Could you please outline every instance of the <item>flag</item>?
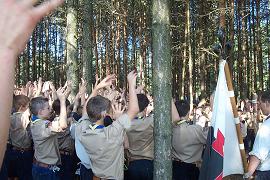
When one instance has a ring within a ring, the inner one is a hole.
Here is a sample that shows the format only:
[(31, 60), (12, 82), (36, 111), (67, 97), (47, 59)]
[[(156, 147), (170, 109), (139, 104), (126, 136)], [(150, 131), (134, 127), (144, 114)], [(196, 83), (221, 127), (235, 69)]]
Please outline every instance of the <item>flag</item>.
[(243, 166), (239, 146), (234, 118), (230, 100), (230, 94), (227, 86), (225, 73), (225, 69), (224, 69), (226, 61), (225, 60), (220, 63), (219, 68), (219, 73), (217, 85), (214, 97), (213, 110), (212, 117), (207, 140), (206, 148), (204, 152), (202, 166), (200, 172), (199, 180), (220, 180), (224, 177), (233, 174), (243, 174)]

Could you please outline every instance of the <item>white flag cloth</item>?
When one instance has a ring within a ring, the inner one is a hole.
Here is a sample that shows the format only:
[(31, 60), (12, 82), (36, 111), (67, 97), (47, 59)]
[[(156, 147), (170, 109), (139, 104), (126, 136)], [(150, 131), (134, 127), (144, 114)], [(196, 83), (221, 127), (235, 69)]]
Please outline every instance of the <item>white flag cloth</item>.
[[(243, 174), (243, 167), (238, 141), (235, 123), (236, 122), (234, 118), (231, 104), (230, 100), (230, 96), (232, 96), (234, 92), (229, 92), (227, 86), (225, 73), (225, 69), (224, 69), (226, 61), (224, 59), (219, 66), (219, 72), (218, 81), (214, 97), (213, 112), (211, 124), (214, 130), (214, 138), (217, 139), (218, 129), (222, 134), (224, 138), (223, 143), (224, 141), (223, 152), (224, 156), (223, 157), (223, 177), (227, 176), (231, 174)], [(222, 151), (222, 149), (219, 150)]]

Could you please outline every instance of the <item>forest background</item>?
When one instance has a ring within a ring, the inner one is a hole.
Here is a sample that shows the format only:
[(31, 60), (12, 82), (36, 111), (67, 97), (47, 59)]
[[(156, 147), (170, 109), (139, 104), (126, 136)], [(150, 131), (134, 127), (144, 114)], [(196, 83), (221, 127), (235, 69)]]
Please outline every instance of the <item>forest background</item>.
[[(81, 76), (88, 81), (89, 87), (95, 82), (95, 75), (103, 77), (114, 72), (117, 76), (116, 87), (127, 87), (126, 75), (130, 70), (137, 69), (139, 76), (139, 83), (145, 85), (146, 89), (151, 93), (153, 72), (152, 24), (152, 0), (67, 0), (64, 6), (50, 16), (43, 19), (35, 29), (26, 48), (19, 58), (16, 69), (16, 86), (24, 85), (28, 81), (34, 81), (41, 77), (45, 80), (51, 80), (57, 85), (63, 84), (67, 80), (72, 80), (72, 95), (76, 94)], [(215, 50), (219, 44), (217, 33), (219, 25), (219, 0), (170, 0), (170, 18), (172, 81), (167, 83), (172, 83), (172, 94), (181, 98), (187, 98), (191, 100), (209, 96), (215, 88), (218, 74), (219, 57)], [(240, 98), (250, 98), (253, 93), (270, 87), (270, 45), (269, 24), (270, 0), (227, 0), (226, 5), (226, 39), (232, 49), (227, 60), (231, 71), (236, 96)]]

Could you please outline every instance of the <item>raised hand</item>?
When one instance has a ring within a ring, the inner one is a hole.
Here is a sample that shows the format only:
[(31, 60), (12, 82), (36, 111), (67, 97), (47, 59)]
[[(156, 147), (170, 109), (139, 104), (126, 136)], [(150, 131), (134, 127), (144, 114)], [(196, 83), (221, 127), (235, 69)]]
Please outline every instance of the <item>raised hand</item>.
[(123, 113), (125, 109), (123, 105), (122, 104), (115, 101), (112, 103), (113, 117), (113, 119), (116, 119), (120, 117)]
[(108, 86), (112, 85), (112, 82), (115, 81), (115, 75), (113, 74), (111, 75), (106, 76), (99, 84), (96, 84), (98, 85), (94, 88), (98, 90)]
[(95, 88), (97, 86), (101, 78), (97, 76), (99, 75), (97, 73), (95, 76), (96, 83), (95, 81)]
[(11, 51), (12, 54), (17, 55), (25, 48), (25, 45), (31, 35), (32, 32), (36, 25), (41, 19), (41, 18), (49, 13), (63, 2), (63, 0), (53, 0), (47, 1), (39, 5), (35, 6), (35, 0), (23, 0), (19, 1), (15, 0), (0, 0), (0, 42), (1, 42), (0, 46), (0, 50), (7, 51)]
[(138, 94), (143, 93), (144, 85), (139, 85), (138, 87), (137, 85), (136, 92)]
[(60, 87), (60, 89), (59, 87), (57, 91), (56, 91), (58, 99), (61, 101), (65, 100), (66, 99), (65, 92), (65, 88), (64, 87)]
[(137, 73), (136, 74), (135, 70), (134, 70), (130, 72), (127, 77), (129, 85), (129, 87), (134, 87), (135, 88), (136, 87), (136, 83)]
[(79, 85), (79, 92), (80, 96), (82, 96), (86, 93), (87, 89), (87, 83), (82, 77), (81, 79), (81, 83)]

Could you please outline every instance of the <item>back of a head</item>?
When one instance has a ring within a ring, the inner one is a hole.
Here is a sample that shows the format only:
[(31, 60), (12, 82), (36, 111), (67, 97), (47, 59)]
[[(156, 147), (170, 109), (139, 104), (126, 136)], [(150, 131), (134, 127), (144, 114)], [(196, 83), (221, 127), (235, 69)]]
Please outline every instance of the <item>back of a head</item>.
[[(58, 115), (60, 114), (60, 101), (61, 100), (57, 99), (53, 102), (52, 107), (52, 108), (57, 116)], [(67, 98), (66, 100), (66, 106), (67, 108), (70, 104), (70, 102)]]
[(144, 111), (147, 106), (148, 106), (149, 102), (149, 100), (145, 94), (137, 94), (138, 103), (139, 107), (139, 112), (140, 112)]
[(111, 107), (111, 103), (110, 100), (102, 96), (98, 95), (99, 96), (92, 97), (88, 102), (86, 107), (87, 111), (87, 113), (91, 121), (95, 122), (103, 117), (103, 112), (107, 112), (109, 111)]
[(14, 106), (14, 108), (16, 112), (20, 110), (19, 109), (22, 107), (26, 107), (25, 108), (29, 105), (30, 100), (27, 96), (23, 95), (16, 95), (13, 100)]
[(44, 108), (45, 104), (46, 103), (48, 102), (48, 98), (40, 97), (36, 97), (32, 99), (31, 98), (30, 105), (30, 110), (33, 115), (38, 115), (39, 110), (42, 110)]
[(175, 104), (176, 107), (179, 115), (180, 117), (184, 117), (189, 113), (190, 107), (189, 103), (187, 101), (183, 100), (178, 100), (180, 101), (176, 101)]
[(268, 91), (264, 91), (260, 93), (260, 99), (262, 102), (266, 102), (270, 103), (270, 90), (266, 90)]

